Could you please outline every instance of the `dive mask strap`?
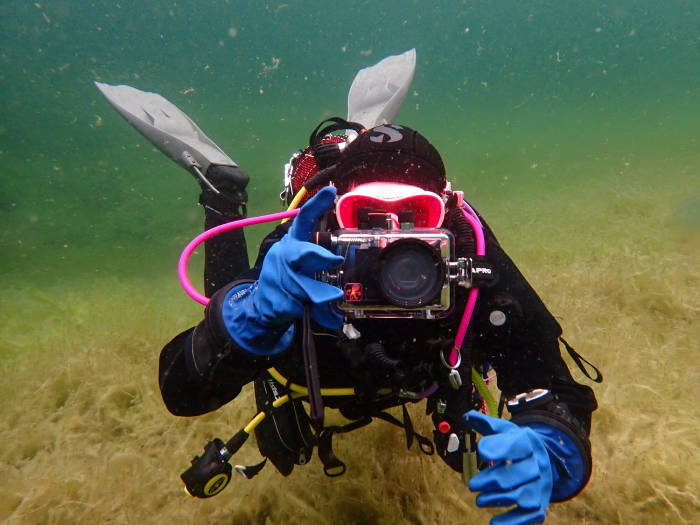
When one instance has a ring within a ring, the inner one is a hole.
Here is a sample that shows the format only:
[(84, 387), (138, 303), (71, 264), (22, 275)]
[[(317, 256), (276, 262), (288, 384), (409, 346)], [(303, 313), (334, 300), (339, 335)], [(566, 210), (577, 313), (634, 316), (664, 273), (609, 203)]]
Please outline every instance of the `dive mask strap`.
[[(309, 139), (309, 144), (312, 149), (319, 143), (323, 137), (336, 131), (342, 131), (351, 129), (359, 133), (361, 133), (366, 130), (362, 124), (348, 121), (339, 117), (331, 117), (319, 123), (312, 132)], [(325, 126), (323, 125), (327, 123), (332, 123)]]

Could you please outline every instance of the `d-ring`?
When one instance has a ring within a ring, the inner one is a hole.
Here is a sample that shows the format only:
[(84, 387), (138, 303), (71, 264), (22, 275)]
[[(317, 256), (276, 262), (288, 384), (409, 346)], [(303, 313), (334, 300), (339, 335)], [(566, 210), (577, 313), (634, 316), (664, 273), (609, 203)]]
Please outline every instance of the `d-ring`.
[(440, 356), (442, 364), (446, 367), (450, 369), (454, 369), (458, 368), (461, 364), (462, 360), (461, 355), (461, 353), (459, 349), (455, 347), (452, 348), (457, 352), (457, 357), (458, 355), (457, 361), (455, 365), (451, 365), (447, 362), (445, 358), (442, 350), (440, 350)]

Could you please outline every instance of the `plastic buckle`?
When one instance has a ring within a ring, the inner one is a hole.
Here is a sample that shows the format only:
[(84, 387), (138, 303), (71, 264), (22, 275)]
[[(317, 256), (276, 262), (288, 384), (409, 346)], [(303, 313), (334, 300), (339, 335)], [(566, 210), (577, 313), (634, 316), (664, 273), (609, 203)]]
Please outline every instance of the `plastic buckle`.
[(510, 397), (507, 401), (507, 405), (509, 412), (517, 410), (540, 400), (544, 400), (551, 392), (547, 389), (533, 389)]
[(448, 379), (451, 386), (454, 390), (458, 390), (462, 385), (462, 379), (460, 374), (457, 369), (452, 369), (449, 374)]

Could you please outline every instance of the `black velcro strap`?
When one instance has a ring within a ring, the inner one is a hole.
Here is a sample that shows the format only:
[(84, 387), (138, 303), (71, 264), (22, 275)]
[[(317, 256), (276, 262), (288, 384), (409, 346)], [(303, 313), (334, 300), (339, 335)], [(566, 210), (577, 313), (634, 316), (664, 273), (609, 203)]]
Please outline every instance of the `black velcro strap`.
[(332, 439), (333, 433), (332, 431), (324, 430), (318, 436), (318, 454), (323, 464), (324, 473), (329, 477), (335, 477), (344, 474), (346, 470), (346, 464), (337, 458), (332, 449)]
[[(575, 351), (567, 342), (563, 337), (559, 337), (559, 339), (564, 345), (567, 351), (577, 366), (582, 372), (583, 374), (591, 380), (598, 383), (602, 383), (603, 379), (602, 374), (596, 366), (591, 363), (582, 356)], [(584, 363), (591, 367), (595, 371), (596, 375), (594, 378), (588, 372), (584, 364)]]
[(409, 415), (405, 405), (402, 405), (404, 422), (402, 422), (390, 414), (385, 412), (379, 412), (373, 415), (373, 416), (383, 420), (404, 429), (406, 433), (407, 447), (409, 450), (414, 438), (418, 441), (420, 449), (424, 454), (429, 455), (434, 454), (434, 447), (431, 440), (415, 432)]
[(316, 350), (311, 327), (311, 317), (309, 305), (304, 308), (303, 319), (303, 338), (302, 349), (310, 407), (310, 418), (312, 426), (317, 430), (323, 428), (324, 412), (324, 406), (321, 394), (320, 378), (319, 374)]
[(346, 466), (334, 453), (332, 447), (332, 438), (335, 433), (345, 433), (365, 426), (372, 421), (370, 417), (365, 417), (347, 425), (327, 427), (322, 430), (318, 435), (318, 455), (324, 467), (324, 473), (330, 477), (334, 477), (342, 475), (346, 470)]

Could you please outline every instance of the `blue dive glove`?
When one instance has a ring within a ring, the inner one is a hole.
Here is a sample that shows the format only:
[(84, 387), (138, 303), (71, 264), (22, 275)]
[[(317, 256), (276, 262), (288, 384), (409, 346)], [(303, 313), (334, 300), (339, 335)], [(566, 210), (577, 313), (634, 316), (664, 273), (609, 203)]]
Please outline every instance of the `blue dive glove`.
[(281, 240), (273, 245), (265, 256), (259, 278), (255, 283), (232, 288), (223, 301), (222, 316), (227, 330), (236, 343), (249, 352), (260, 355), (270, 355), (282, 352), (292, 341), (294, 330), (293, 322), (302, 317), (305, 304), (311, 304), (311, 317), (324, 327), (332, 329), (339, 328), (343, 319), (330, 305), (344, 295), (339, 288), (313, 279), (315, 272), (332, 269), (343, 261), (343, 257), (338, 256), (314, 243), (308, 242), (319, 218), (334, 202), (336, 191), (335, 187), (324, 187), (303, 206), (288, 231)]
[(481, 492), (476, 499), (477, 506), (482, 507), (517, 505), (512, 509), (491, 519), (491, 525), (518, 525), (542, 522), (554, 492), (570, 496), (580, 488), (583, 482), (583, 459), (580, 450), (566, 433), (542, 422), (533, 422), (523, 426), (471, 410), (464, 417), (465, 423), (483, 436), (478, 443), (478, 452), (482, 459), (493, 462), (493, 464), (472, 478), (469, 484), (470, 491)]

